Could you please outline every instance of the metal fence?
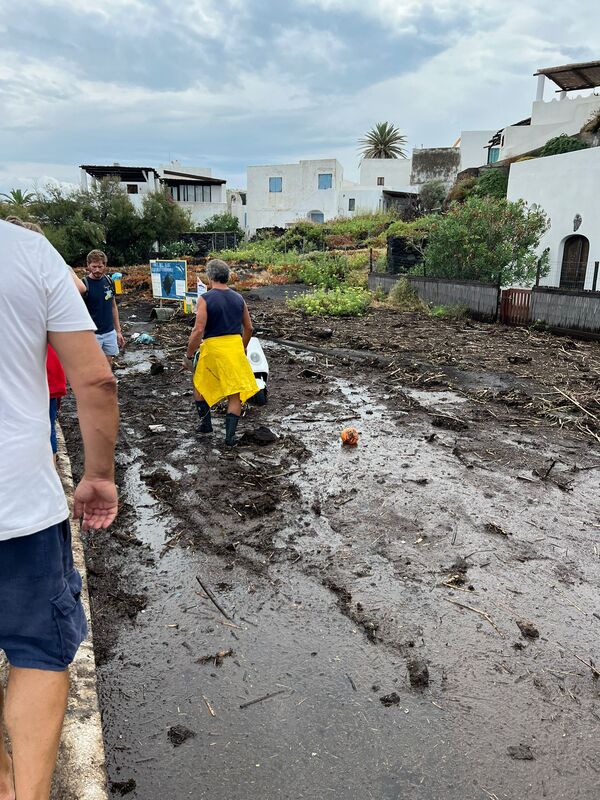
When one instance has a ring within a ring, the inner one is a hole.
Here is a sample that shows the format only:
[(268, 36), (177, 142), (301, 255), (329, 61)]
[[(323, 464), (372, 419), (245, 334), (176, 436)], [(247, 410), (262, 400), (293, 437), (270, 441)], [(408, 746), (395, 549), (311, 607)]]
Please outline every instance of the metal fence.
[(212, 251), (218, 251), (228, 249), (237, 249), (239, 244), (240, 238), (239, 234), (227, 231), (225, 232), (196, 232), (186, 233), (181, 236), (182, 240), (190, 244), (191, 248), (189, 255), (196, 257), (205, 257)]

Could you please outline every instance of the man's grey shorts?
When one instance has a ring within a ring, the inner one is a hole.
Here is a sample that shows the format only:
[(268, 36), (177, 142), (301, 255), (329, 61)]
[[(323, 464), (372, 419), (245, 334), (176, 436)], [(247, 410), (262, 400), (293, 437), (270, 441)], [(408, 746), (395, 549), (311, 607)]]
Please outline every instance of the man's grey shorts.
[(108, 356), (117, 356), (119, 352), (116, 329), (104, 334), (96, 334), (96, 338), (104, 354)]

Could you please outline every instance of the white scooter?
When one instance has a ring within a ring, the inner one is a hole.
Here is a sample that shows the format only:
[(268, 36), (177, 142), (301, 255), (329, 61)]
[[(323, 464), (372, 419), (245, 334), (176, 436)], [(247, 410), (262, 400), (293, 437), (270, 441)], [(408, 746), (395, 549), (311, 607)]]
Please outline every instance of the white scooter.
[(259, 392), (251, 398), (249, 402), (255, 405), (261, 406), (266, 404), (268, 399), (268, 390), (267, 386), (269, 374), (269, 366), (263, 349), (259, 341), (256, 337), (252, 337), (249, 342), (246, 351), (248, 360), (255, 376), (259, 388)]

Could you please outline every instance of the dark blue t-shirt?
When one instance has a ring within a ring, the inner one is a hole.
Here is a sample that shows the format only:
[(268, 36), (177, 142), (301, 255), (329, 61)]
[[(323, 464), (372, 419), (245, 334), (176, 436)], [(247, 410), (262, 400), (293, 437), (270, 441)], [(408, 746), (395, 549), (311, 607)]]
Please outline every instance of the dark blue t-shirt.
[(230, 335), (241, 335), (244, 309), (244, 301), (240, 294), (231, 289), (212, 289), (200, 296), (207, 304), (207, 321), (203, 337), (204, 339)]
[(85, 303), (95, 325), (97, 329), (96, 334), (105, 334), (114, 330), (113, 310), (114, 286), (112, 280), (106, 275), (99, 279), (93, 279), (88, 276), (83, 280), (89, 289), (83, 297)]

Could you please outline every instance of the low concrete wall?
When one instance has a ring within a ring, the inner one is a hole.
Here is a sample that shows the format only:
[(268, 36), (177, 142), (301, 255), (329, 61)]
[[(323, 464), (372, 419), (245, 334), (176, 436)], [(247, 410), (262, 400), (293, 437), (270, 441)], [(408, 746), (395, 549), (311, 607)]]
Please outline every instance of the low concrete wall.
[(578, 330), (593, 333), (600, 333), (600, 292), (580, 291), (566, 291), (559, 289), (547, 287), (536, 287), (532, 292), (530, 310), (530, 318), (532, 322), (539, 320), (554, 328), (566, 330)]
[(492, 321), (496, 319), (498, 302), (498, 288), (492, 284), (484, 284), (473, 281), (454, 281), (442, 279), (413, 276), (399, 276), (372, 272), (369, 276), (369, 287), (372, 291), (378, 288), (388, 292), (399, 278), (404, 277), (410, 282), (423, 301), (431, 305), (462, 306), (467, 307), (474, 318)]

